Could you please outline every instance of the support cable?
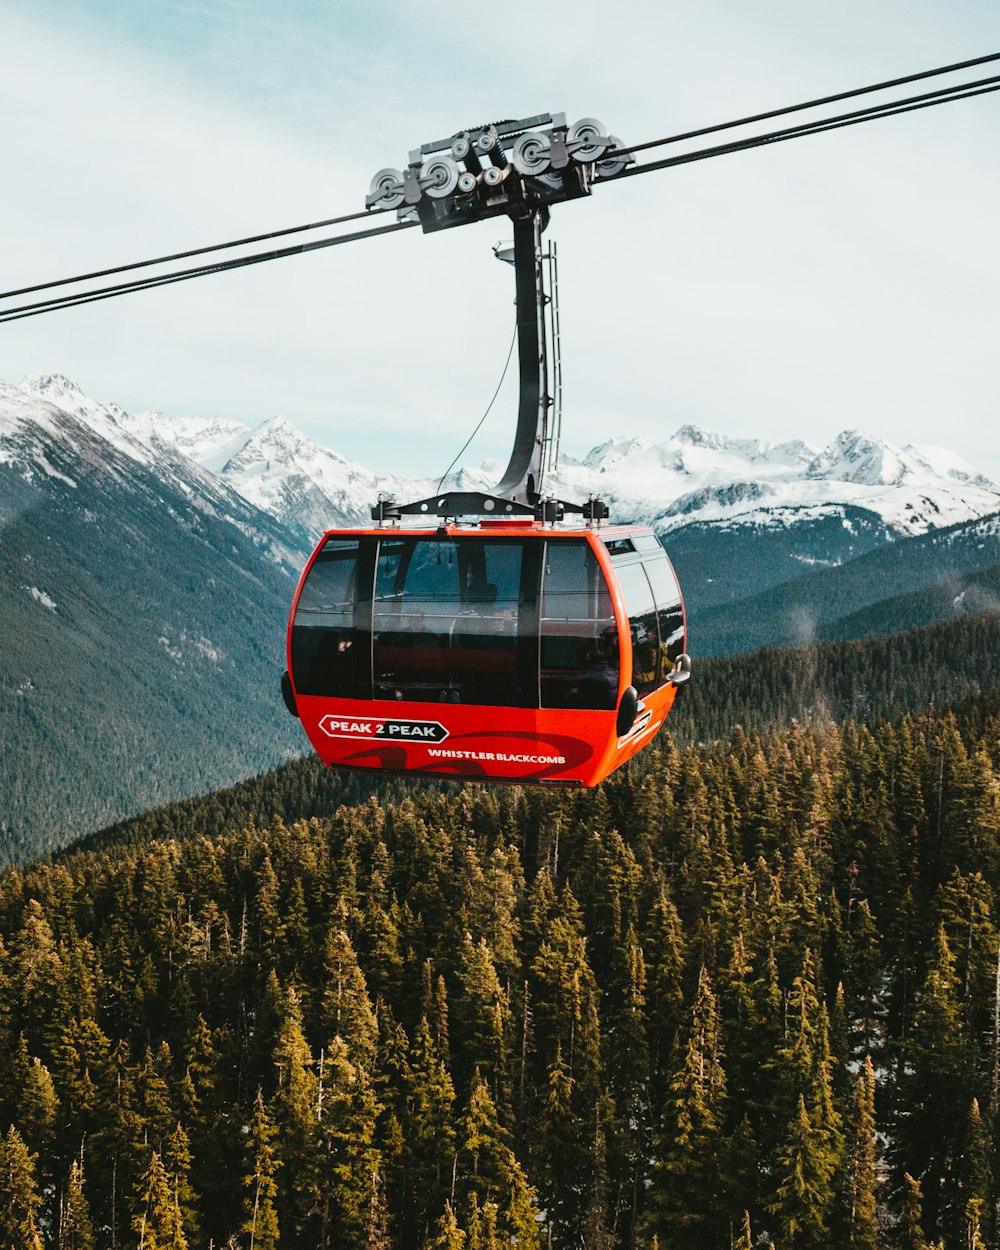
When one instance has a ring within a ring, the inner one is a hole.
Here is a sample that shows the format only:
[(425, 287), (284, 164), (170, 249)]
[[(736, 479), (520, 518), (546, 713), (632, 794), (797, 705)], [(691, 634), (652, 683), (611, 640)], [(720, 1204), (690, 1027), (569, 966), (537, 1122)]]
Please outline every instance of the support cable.
[(94, 271), (72, 277), (51, 281), (0, 293), (0, 299), (5, 299), (108, 276), (205, 254), (312, 230), (335, 226), (393, 210), (376, 208), (356, 212), (338, 217), (272, 231), (226, 242), (173, 253), (137, 262)]
[(656, 147), (699, 137), (737, 127), (844, 100), (940, 75), (1000, 60), (1000, 53), (997, 53), (913, 74), (848, 91), (842, 92), (726, 122), (618, 149), (623, 154), (633, 154)]
[[(819, 118), (778, 130), (704, 148), (625, 169), (613, 179), (632, 177), (671, 167), (942, 104), (1000, 91), (1000, 74), (825, 118)], [(383, 226), (228, 260), (218, 260), (199, 266), (152, 277), (142, 277), (110, 286), (61, 295), (0, 310), (0, 322), (15, 320), (226, 271), (388, 233), (419, 224), (411, 219)], [(695, 130), (615, 150), (616, 155), (627, 155), (836, 102), (1000, 60), (998, 53), (940, 67)], [(29, 286), (0, 293), (1, 300), (67, 286), (301, 232), (346, 223), (393, 211), (389, 208), (373, 208), (321, 221), (260, 234)]]
[(193, 268), (155, 277), (137, 279), (131, 282), (72, 295), (68, 295), (0, 311), (0, 323), (18, 320), (88, 303), (100, 301), (136, 291), (151, 289), (212, 274), (221, 273), (269, 261), (407, 229), (419, 223), (405, 221), (367, 230), (354, 232), (332, 238), (319, 240)]
[(919, 96), (864, 110), (822, 119), (792, 127), (666, 158), (626, 170), (617, 176), (615, 181), (679, 165), (746, 150), (756, 147), (841, 128), (954, 101), (1000, 91), (1000, 76), (978, 81), (993, 85), (964, 84), (963, 87), (978, 86), (974, 91), (955, 88), (952, 94), (931, 93), (932, 98)]
[(446, 477), (467, 449), (486, 420), (499, 394), (507, 374), (517, 337), (517, 323), (515, 319), (514, 330), (502, 373), (494, 393), (484, 413), (463, 446), (446, 469), (437, 484), (435, 494), (440, 493), (443, 484)]

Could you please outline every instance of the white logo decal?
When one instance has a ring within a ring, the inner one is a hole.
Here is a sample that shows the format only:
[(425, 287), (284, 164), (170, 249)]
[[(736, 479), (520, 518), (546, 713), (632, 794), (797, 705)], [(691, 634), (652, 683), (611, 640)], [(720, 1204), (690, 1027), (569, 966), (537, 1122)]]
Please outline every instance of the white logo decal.
[(448, 730), (438, 722), (414, 721), (403, 721), (385, 718), (372, 718), (364, 719), (326, 714), (319, 722), (320, 728), (328, 737), (386, 741), (419, 741), (436, 743), (444, 741), (449, 735)]

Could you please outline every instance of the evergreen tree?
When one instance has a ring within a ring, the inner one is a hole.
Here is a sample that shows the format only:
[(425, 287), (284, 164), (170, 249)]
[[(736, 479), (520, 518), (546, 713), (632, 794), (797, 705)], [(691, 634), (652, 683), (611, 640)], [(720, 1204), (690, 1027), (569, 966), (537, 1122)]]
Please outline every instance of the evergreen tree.
[(84, 1191), (84, 1180), (82, 1170), (78, 1162), (74, 1159), (61, 1202), (57, 1244), (57, 1250), (94, 1250), (95, 1240), (89, 1206)]
[(541, 1191), (541, 1204), (547, 1213), (547, 1222), (554, 1236), (565, 1237), (574, 1217), (576, 1208), (573, 1193), (577, 1160), (576, 1150), (568, 1151), (565, 1144), (578, 1142), (577, 1118), (573, 1106), (574, 1081), (569, 1065), (565, 1062), (560, 1044), (547, 1074), (546, 1096), (535, 1121), (534, 1155), (537, 1160), (535, 1171)]
[(963, 1245), (973, 1241), (972, 1225), (975, 1224), (975, 1237), (984, 1238), (992, 1223), (989, 1217), (992, 1193), (990, 1159), (991, 1153), (977, 1098), (972, 1098), (956, 1157), (952, 1163), (944, 1197), (943, 1223), (951, 1231), (952, 1239), (965, 1238)]
[(16, 1092), (15, 1118), (21, 1135), (30, 1151), (36, 1154), (47, 1154), (55, 1132), (58, 1109), (58, 1099), (50, 1072), (40, 1059), (29, 1057), (26, 1040), (22, 1033), (14, 1066), (14, 1088)]
[(828, 1217), (833, 1197), (833, 1186), (837, 1162), (830, 1150), (826, 1134), (811, 1123), (804, 1096), (800, 1095), (797, 1111), (776, 1154), (776, 1191), (769, 1208), (778, 1224), (778, 1244), (788, 1250), (822, 1250), (829, 1245)]
[(197, 1209), (198, 1199), (190, 1178), (192, 1162), (189, 1139), (182, 1125), (178, 1122), (167, 1140), (163, 1160), (180, 1217), (184, 1233), (190, 1243), (196, 1243), (200, 1234), (200, 1222)]
[(743, 1213), (741, 1231), (739, 1239), (735, 1242), (733, 1250), (754, 1250), (754, 1244), (752, 1232), (750, 1215), (749, 1211), (745, 1209)]
[(899, 1250), (932, 1250), (925, 1238), (922, 1226), (922, 1189), (920, 1183), (906, 1172), (903, 1177), (904, 1187), (899, 1224)]
[(448, 1071), (438, 1054), (426, 1019), (422, 1019), (415, 1033), (412, 1064), (406, 1077), (407, 1095), (405, 1114), (406, 1131), (404, 1135), (408, 1182), (413, 1196), (414, 1212), (419, 1227), (423, 1230), (440, 1206), (450, 1176), (454, 1154), (456, 1133), (454, 1122), (455, 1091)]
[(14, 1250), (42, 1250), (43, 1243), (38, 1218), (42, 1202), (36, 1187), (35, 1170), (36, 1159), (29, 1151), (17, 1130), (12, 1125), (4, 1138), (0, 1138), (0, 1246)]
[(464, 1250), (467, 1241), (465, 1232), (460, 1228), (450, 1202), (446, 1202), (444, 1211), (436, 1223), (437, 1234), (429, 1244), (428, 1250)]
[(279, 1198), (278, 1211), (298, 1214), (299, 1221), (314, 1210), (318, 1192), (318, 1129), (317, 1116), (319, 1085), (313, 1069), (313, 1058), (302, 1029), (300, 999), (293, 988), (286, 996), (284, 1017), (278, 1028), (272, 1062), (278, 1074), (278, 1088), (270, 1105), (278, 1133), (280, 1169), (278, 1176)]
[(279, 1229), (276, 1205), (278, 1190), (275, 1177), (279, 1165), (275, 1145), (277, 1130), (264, 1101), (262, 1092), (258, 1087), (247, 1145), (247, 1170), (244, 1180), (246, 1195), (244, 1203), (245, 1219), (241, 1230), (248, 1240), (249, 1250), (276, 1250), (279, 1240)]
[(318, 1204), (320, 1212), (319, 1246), (324, 1247), (363, 1242), (371, 1208), (372, 1177), (377, 1175), (381, 1161), (375, 1142), (376, 1123), (379, 1109), (371, 1083), (364, 1069), (351, 1063), (344, 1040), (335, 1036), (329, 1054), (322, 1060), (322, 1100), (318, 1115), (320, 1130), (320, 1149), (325, 1153), (319, 1166)]
[(857, 1005), (858, 1017), (857, 1021), (858, 1039), (864, 1054), (871, 1050), (875, 1037), (878, 997), (882, 973), (882, 959), (878, 939), (878, 927), (867, 899), (862, 899), (856, 908), (851, 935), (848, 973), (852, 999)]
[(143, 1179), (138, 1213), (133, 1217), (132, 1226), (137, 1238), (139, 1250), (187, 1250), (188, 1242), (185, 1236), (176, 1190), (172, 1185), (159, 1153), (154, 1151)]
[(852, 1121), (852, 1147), (850, 1163), (850, 1204), (848, 1228), (848, 1243), (852, 1250), (877, 1250), (878, 1237), (875, 1114), (875, 1078), (870, 1056), (867, 1056), (856, 1083)]
[(474, 942), (467, 932), (459, 952), (457, 974), (457, 993), (452, 997), (451, 1014), (455, 1044), (454, 1076), (461, 1083), (468, 1082), (475, 1068), (501, 1082), (507, 1080), (511, 1025), (511, 1013), (508, 997), (499, 979), (490, 950), (485, 941)]
[[(670, 1084), (661, 1137), (661, 1158), (655, 1190), (657, 1207), (654, 1218), (666, 1244), (694, 1250), (717, 1239), (726, 1222), (723, 1169), (726, 1155), (724, 1129), (727, 1095), (718, 1007), (707, 970), (702, 966), (686, 1036), (678, 1052), (679, 1061)], [(697, 1205), (690, 1202), (692, 1192), (700, 1195)]]
[(384, 1181), (377, 1170), (372, 1170), (370, 1194), (365, 1218), (363, 1244), (364, 1250), (393, 1250), (393, 1241), (390, 1234), (388, 1204), (387, 1206)]
[[(480, 1238), (482, 1246), (490, 1244), (490, 1238), (504, 1237), (510, 1244), (529, 1250), (541, 1250), (533, 1192), (509, 1144), (508, 1136), (498, 1121), (495, 1105), (486, 1081), (476, 1072), (467, 1111), (462, 1124), (458, 1175), (459, 1185), (471, 1210), (467, 1224), (470, 1248)], [(477, 1230), (477, 1216), (481, 1209), (484, 1222), (482, 1231)]]
[(367, 989), (367, 983), (348, 935), (338, 919), (326, 938), (323, 955), (324, 988), (322, 998), (321, 1035), (327, 1038), (344, 1037), (353, 1060), (368, 1068), (373, 1061), (377, 1034), (377, 1024)]
[(682, 923), (676, 908), (662, 886), (654, 900), (646, 926), (647, 936), (643, 944), (645, 957), (649, 1052), (651, 1077), (666, 1076), (676, 1034), (684, 1015), (683, 981), (686, 955)]
[[(834, 1104), (833, 1089), (833, 1058), (830, 1046), (828, 1018), (825, 1005), (819, 1001), (811, 952), (806, 950), (801, 971), (794, 981), (788, 999), (788, 1032), (783, 1044), (778, 1047), (775, 1067), (779, 1078), (778, 1097), (775, 1107), (778, 1117), (791, 1113), (785, 1128), (782, 1147), (786, 1162), (796, 1156), (796, 1151), (807, 1150), (820, 1168), (811, 1181), (813, 1195), (821, 1202), (815, 1214), (817, 1228), (825, 1224), (834, 1195), (833, 1180), (841, 1164), (843, 1147), (840, 1116)], [(805, 1099), (808, 1112), (809, 1134), (805, 1137), (796, 1102)]]
[(963, 1110), (969, 1106), (965, 1046), (954, 960), (943, 927), (938, 928), (931, 963), (920, 994), (907, 1049), (908, 1067), (901, 1081), (902, 1104), (906, 1113), (900, 1117), (896, 1136), (899, 1159), (920, 1176), (924, 1194), (924, 1217), (932, 1236), (941, 1230), (938, 1222), (946, 1216), (942, 1205), (952, 1160), (957, 1155)]
[(985, 1243), (982, 1238), (980, 1225), (984, 1203), (982, 1198), (970, 1198), (966, 1205), (964, 1215), (964, 1246), (969, 1250), (986, 1250)]
[(614, 1238), (609, 1226), (607, 1162), (604, 1131), (599, 1121), (595, 1132), (594, 1155), (594, 1170), (583, 1228), (583, 1250), (613, 1250)]

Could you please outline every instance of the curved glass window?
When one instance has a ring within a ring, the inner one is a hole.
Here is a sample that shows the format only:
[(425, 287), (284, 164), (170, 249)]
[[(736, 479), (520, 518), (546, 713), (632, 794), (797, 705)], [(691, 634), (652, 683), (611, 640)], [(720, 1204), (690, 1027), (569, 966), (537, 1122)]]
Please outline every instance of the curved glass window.
[(586, 540), (408, 536), (329, 538), (313, 562), (298, 601), (292, 631), (292, 675), (298, 693), (347, 698), (509, 706), (611, 710), (616, 706), (620, 677), (619, 641), (610, 589), (593, 550)]
[(643, 565), (650, 582), (657, 607), (661, 656), (659, 682), (663, 684), (683, 650), (684, 642), (684, 618), (680, 589), (675, 575), (666, 553), (660, 548), (658, 554), (643, 555)]
[(632, 684), (640, 696), (647, 694), (656, 688), (658, 681), (658, 665), (660, 646), (656, 605), (651, 587), (642, 563), (635, 560), (628, 563), (615, 564), (615, 569), (628, 614), (632, 641), (633, 659)]
[(540, 631), (540, 683), (542, 707), (606, 710), (616, 708), (619, 682), (619, 651), (617, 629), (609, 587), (591, 546), (585, 541), (547, 541), (542, 583)]
[(313, 562), (298, 601), (292, 629), (292, 669), (296, 690), (301, 694), (370, 698), (370, 653), (364, 591), (366, 586), (370, 601), (371, 563), (374, 557), (374, 542), (355, 538), (329, 539)]

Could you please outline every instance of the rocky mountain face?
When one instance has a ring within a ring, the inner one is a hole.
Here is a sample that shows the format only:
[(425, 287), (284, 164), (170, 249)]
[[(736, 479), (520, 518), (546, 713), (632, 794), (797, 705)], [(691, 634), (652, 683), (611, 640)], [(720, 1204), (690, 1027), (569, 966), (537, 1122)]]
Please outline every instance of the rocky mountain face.
[(79, 833), (166, 799), (202, 792), (270, 766), (302, 746), (277, 693), (276, 676), (283, 666), (284, 624), (302, 553), (285, 527), (175, 448), (138, 438), (127, 414), (97, 406), (52, 381), (31, 391), (0, 386), (0, 860), (54, 848)]

